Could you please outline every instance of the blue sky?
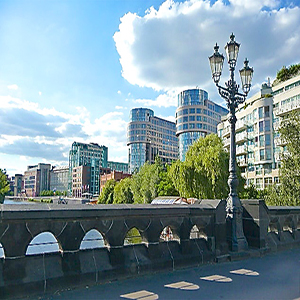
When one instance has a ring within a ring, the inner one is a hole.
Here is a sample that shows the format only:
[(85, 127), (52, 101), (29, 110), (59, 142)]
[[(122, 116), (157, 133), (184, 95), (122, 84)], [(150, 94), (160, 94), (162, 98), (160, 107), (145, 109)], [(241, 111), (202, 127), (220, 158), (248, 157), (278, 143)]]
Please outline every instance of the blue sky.
[[(24, 173), (26, 166), (40, 162), (48, 162), (54, 165), (68, 165), (68, 152), (73, 141), (94, 142), (108, 146), (109, 160), (127, 162), (126, 129), (130, 109), (136, 107), (151, 107), (157, 116), (174, 120), (178, 92), (184, 89), (197, 86), (206, 90), (213, 101), (223, 104), (212, 81), (207, 57), (212, 54), (215, 42), (219, 42), (221, 52), (232, 31), (236, 36), (236, 40), (241, 43), (238, 68), (242, 67), (243, 61), (246, 56), (255, 70), (252, 93), (257, 92), (261, 84), (269, 77), (273, 80), (281, 66), (300, 62), (300, 1), (252, 0), (210, 1), (197, 0), (181, 2), (175, 1), (117, 0), (40, 0), (0, 1), (0, 168), (5, 168), (9, 174)], [(228, 79), (228, 68), (224, 66), (223, 82)]]

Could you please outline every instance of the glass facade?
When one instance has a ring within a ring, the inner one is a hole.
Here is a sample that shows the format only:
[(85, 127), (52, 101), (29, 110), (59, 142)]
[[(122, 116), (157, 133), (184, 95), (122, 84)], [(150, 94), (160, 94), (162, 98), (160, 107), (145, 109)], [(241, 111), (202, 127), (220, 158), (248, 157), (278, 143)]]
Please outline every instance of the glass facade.
[(91, 176), (89, 188), (88, 192), (94, 195), (99, 194), (100, 190), (100, 184), (99, 180), (100, 168), (107, 168), (108, 147), (104, 146), (100, 146), (95, 143), (86, 144), (84, 143), (74, 142), (71, 149), (69, 153), (69, 191), (72, 195), (72, 176), (73, 168), (81, 166), (89, 166), (90, 168)]
[(221, 116), (225, 115), (229, 112), (227, 109), (214, 103), (208, 99), (208, 94), (206, 91), (199, 89), (189, 89), (181, 92), (178, 96), (178, 107), (176, 111), (176, 134), (179, 139), (179, 157), (183, 162), (185, 159), (185, 155), (189, 146), (193, 144), (199, 137), (204, 137), (208, 134), (213, 133), (217, 133), (217, 125), (221, 120)]
[(156, 117), (151, 109), (143, 108), (135, 108), (130, 111), (130, 121), (127, 128), (127, 144), (129, 148), (129, 155), (128, 159), (129, 163), (129, 172), (132, 173), (137, 170), (147, 161), (154, 163), (156, 156), (159, 156), (164, 163), (169, 163), (172, 161), (177, 159), (178, 155), (178, 140), (176, 136), (176, 127), (175, 123), (161, 118)]

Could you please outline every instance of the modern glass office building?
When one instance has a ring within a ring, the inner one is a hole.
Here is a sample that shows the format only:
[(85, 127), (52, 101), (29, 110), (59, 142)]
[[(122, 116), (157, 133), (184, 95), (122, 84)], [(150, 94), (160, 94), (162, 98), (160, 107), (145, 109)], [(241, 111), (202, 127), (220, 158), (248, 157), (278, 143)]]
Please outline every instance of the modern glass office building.
[(178, 158), (178, 140), (176, 136), (176, 127), (175, 123), (155, 116), (153, 110), (145, 108), (135, 108), (130, 111), (130, 119), (127, 130), (127, 144), (129, 148), (129, 173), (132, 173), (137, 170), (147, 161), (154, 163), (156, 156), (159, 156), (164, 163), (169, 163)]
[(176, 127), (177, 129), (176, 134), (179, 139), (179, 157), (181, 161), (185, 161), (185, 155), (189, 146), (193, 144), (199, 137), (204, 137), (211, 133), (217, 133), (217, 125), (221, 120), (221, 116), (225, 115), (229, 112), (227, 109), (207, 99), (209, 94), (205, 91), (197, 88), (183, 91), (178, 95), (178, 107), (176, 111)]
[(72, 147), (69, 153), (69, 191), (72, 195), (72, 190), (73, 178), (74, 176), (74, 180), (77, 180), (75, 174), (73, 174), (73, 168), (84, 166), (90, 166), (90, 183), (88, 186), (87, 192), (93, 195), (99, 195), (100, 189), (100, 168), (107, 168), (108, 148), (105, 146), (94, 143), (87, 144), (78, 142), (73, 142)]

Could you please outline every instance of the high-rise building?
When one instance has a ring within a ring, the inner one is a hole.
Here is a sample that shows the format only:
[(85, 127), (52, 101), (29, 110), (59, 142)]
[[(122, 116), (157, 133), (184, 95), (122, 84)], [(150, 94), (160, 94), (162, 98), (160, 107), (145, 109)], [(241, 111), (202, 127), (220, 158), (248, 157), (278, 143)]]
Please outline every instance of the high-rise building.
[(56, 191), (63, 192), (68, 191), (68, 185), (69, 171), (69, 167), (67, 166), (63, 166), (61, 167), (53, 167), (51, 171), (50, 172), (50, 190), (52, 191)]
[(90, 167), (90, 181), (88, 192), (94, 195), (99, 195), (100, 189), (99, 183), (100, 181), (100, 168), (107, 168), (108, 147), (101, 145), (94, 143), (87, 144), (78, 142), (74, 142), (71, 149), (69, 153), (69, 192), (72, 196), (73, 172), (73, 168), (81, 166), (86, 166)]
[(185, 161), (185, 155), (189, 146), (193, 144), (199, 137), (204, 137), (211, 133), (217, 133), (217, 125), (221, 120), (221, 116), (225, 115), (229, 112), (227, 109), (207, 99), (209, 94), (205, 91), (197, 88), (183, 91), (178, 95), (178, 107), (176, 111), (176, 125), (177, 129), (176, 134), (179, 140), (179, 158), (181, 161)]
[[(241, 170), (242, 174), (247, 180), (247, 185), (253, 184), (259, 189), (264, 189), (270, 184), (279, 182), (279, 175), (280, 159), (281, 155), (286, 149), (285, 143), (280, 138), (278, 131), (282, 119), (286, 117), (291, 111), (300, 110), (300, 74), (284, 82), (276, 84), (263, 84), (259, 93), (246, 100), (244, 104), (239, 105), (236, 114), (237, 119), (236, 128), (236, 148), (237, 162)], [(230, 124), (225, 118), (218, 126), (218, 134), (223, 139), (224, 147), (229, 149), (230, 141)]]
[(145, 108), (135, 108), (130, 111), (130, 119), (127, 130), (127, 144), (129, 148), (129, 173), (132, 173), (137, 170), (147, 161), (154, 163), (156, 156), (159, 156), (163, 163), (169, 163), (178, 158), (178, 140), (176, 136), (176, 128), (175, 123), (155, 116), (153, 110)]
[(37, 196), (39, 196), (42, 191), (48, 191), (50, 188), (50, 173), (51, 165), (49, 164), (40, 163), (37, 165), (29, 166), (27, 167), (27, 171), (24, 172), (24, 186), (26, 195), (30, 197)]

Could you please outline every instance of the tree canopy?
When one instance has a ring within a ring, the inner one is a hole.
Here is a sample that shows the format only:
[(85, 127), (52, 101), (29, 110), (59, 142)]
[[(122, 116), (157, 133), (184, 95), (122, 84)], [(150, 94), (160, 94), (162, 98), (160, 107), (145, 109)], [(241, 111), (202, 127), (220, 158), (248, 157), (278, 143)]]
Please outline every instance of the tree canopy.
[(0, 170), (0, 203), (3, 203), (4, 201), (5, 196), (10, 190), (10, 188), (8, 180), (6, 174), (6, 172), (1, 169)]
[(284, 66), (283, 65), (282, 69), (277, 72), (276, 81), (279, 82), (283, 82), (295, 76), (300, 73), (300, 64), (295, 64), (297, 65), (292, 65), (288, 67)]
[[(224, 149), (221, 139), (215, 134), (210, 134), (204, 138), (200, 138), (191, 146), (186, 154), (186, 158), (184, 162), (176, 161), (172, 166), (170, 170), (170, 174), (176, 189), (178, 190), (181, 196), (189, 198), (190, 197), (195, 197), (201, 199), (207, 199), (226, 198), (229, 190), (227, 182), (229, 174), (228, 168), (229, 162), (229, 154)], [(239, 169), (238, 168), (239, 190), (242, 190), (244, 185), (244, 180), (240, 175)]]
[(265, 198), (268, 205), (286, 205), (291, 206), (296, 205), (300, 205), (300, 134), (300, 118), (299, 114), (291, 113), (289, 117), (282, 121), (279, 131), (281, 139), (286, 142), (286, 150), (282, 155), (281, 159), (280, 178), (280, 186), (273, 186), (268, 189)]

